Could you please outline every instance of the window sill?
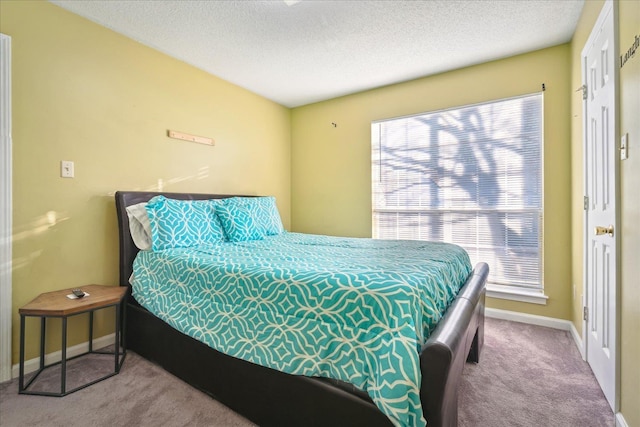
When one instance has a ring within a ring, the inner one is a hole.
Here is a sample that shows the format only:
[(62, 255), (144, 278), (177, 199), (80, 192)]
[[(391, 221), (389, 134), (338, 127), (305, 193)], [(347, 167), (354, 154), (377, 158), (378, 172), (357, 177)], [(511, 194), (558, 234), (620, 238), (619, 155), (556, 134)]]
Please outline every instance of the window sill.
[(546, 305), (548, 297), (541, 291), (519, 289), (508, 286), (488, 284), (487, 287), (487, 297), (510, 300), (535, 304)]

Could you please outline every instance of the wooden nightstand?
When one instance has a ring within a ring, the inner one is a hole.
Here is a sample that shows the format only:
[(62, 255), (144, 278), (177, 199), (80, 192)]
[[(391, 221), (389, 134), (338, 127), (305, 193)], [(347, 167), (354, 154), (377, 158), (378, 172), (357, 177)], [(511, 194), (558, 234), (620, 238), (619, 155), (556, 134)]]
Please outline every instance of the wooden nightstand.
[[(122, 304), (127, 288), (119, 286), (88, 285), (81, 288), (90, 295), (77, 299), (70, 299), (66, 296), (72, 293), (70, 289), (44, 293), (19, 309), (20, 319), (20, 350), (19, 373), (19, 393), (61, 397), (118, 374), (126, 356), (125, 328), (126, 314)], [(66, 373), (67, 361), (88, 354), (113, 354), (115, 358), (113, 372), (68, 391), (66, 389)], [(114, 352), (93, 351), (93, 311), (115, 306), (116, 310), (115, 329), (115, 348)], [(25, 320), (28, 316), (41, 318), (40, 343), (40, 366), (38, 370), (25, 386), (24, 381), (25, 333)], [(89, 347), (88, 351), (67, 360), (67, 317), (89, 312)], [(45, 366), (45, 342), (46, 318), (62, 318), (62, 336), (61, 361)], [(60, 393), (41, 391), (27, 391), (29, 387), (44, 369), (61, 364), (61, 386)]]

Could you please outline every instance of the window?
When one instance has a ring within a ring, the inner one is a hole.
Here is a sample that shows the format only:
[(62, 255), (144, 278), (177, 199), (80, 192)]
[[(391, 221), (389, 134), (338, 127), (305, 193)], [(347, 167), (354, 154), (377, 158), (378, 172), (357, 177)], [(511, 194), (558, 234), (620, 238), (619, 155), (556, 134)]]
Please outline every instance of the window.
[(384, 239), (410, 239), (444, 241), (458, 244), (467, 250), (473, 264), (480, 261), (487, 262), (491, 269), (489, 282), (508, 292), (542, 294), (542, 93), (372, 123), (372, 163), (373, 237)]

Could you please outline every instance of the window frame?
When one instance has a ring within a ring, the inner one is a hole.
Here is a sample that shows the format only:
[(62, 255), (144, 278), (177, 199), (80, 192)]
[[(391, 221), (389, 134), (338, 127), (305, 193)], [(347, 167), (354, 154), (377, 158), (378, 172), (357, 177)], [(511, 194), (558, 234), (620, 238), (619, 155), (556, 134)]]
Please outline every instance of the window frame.
[[(380, 139), (380, 134), (374, 128), (382, 123), (404, 119), (409, 119), (422, 116), (428, 116), (498, 103), (512, 100), (540, 96), (539, 119), (539, 142), (540, 168), (539, 172), (540, 198), (539, 208), (522, 208), (522, 210), (530, 210), (534, 209), (539, 217), (538, 248), (538, 264), (539, 286), (533, 287), (527, 287), (519, 285), (500, 284), (487, 282), (487, 296), (495, 298), (511, 300), (544, 305), (549, 297), (544, 292), (544, 220), (545, 216), (544, 201), (545, 188), (544, 171), (545, 125), (544, 120), (545, 104), (544, 91), (508, 97), (501, 98), (475, 103), (462, 105), (408, 115), (377, 120), (371, 122), (371, 141), (372, 181), (371, 185), (372, 205), (372, 237), (378, 238), (377, 225), (375, 215), (386, 208), (376, 208), (376, 163), (379, 171), (383, 162), (381, 158), (375, 159), (376, 152), (382, 152), (380, 148), (376, 151), (376, 146), (380, 147), (380, 140), (375, 138), (377, 134)], [(425, 208), (434, 212), (448, 211), (446, 209), (441, 209)], [(478, 206), (477, 211), (488, 211), (491, 209), (482, 209)], [(402, 211), (402, 208), (390, 208), (385, 209)], [(425, 209), (421, 207), (418, 211)], [(497, 209), (504, 212), (504, 209)], [(404, 212), (409, 212), (405, 208)]]

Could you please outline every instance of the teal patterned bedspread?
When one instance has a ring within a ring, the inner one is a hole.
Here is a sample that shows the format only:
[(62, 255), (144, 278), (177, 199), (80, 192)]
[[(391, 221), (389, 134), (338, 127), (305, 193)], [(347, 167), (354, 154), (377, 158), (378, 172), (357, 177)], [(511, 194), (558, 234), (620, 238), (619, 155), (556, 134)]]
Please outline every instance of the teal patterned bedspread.
[(418, 351), (469, 275), (472, 268), (467, 253), (460, 247), (445, 243), (344, 238), (286, 232), (257, 241), (218, 243), (207, 247), (173, 249), (156, 252), (140, 251), (134, 263), (133, 295), (141, 305), (176, 329), (228, 355), (292, 374), (335, 378), (352, 384), (369, 394), (378, 407), (397, 426), (425, 426), (420, 399), (421, 374)]

